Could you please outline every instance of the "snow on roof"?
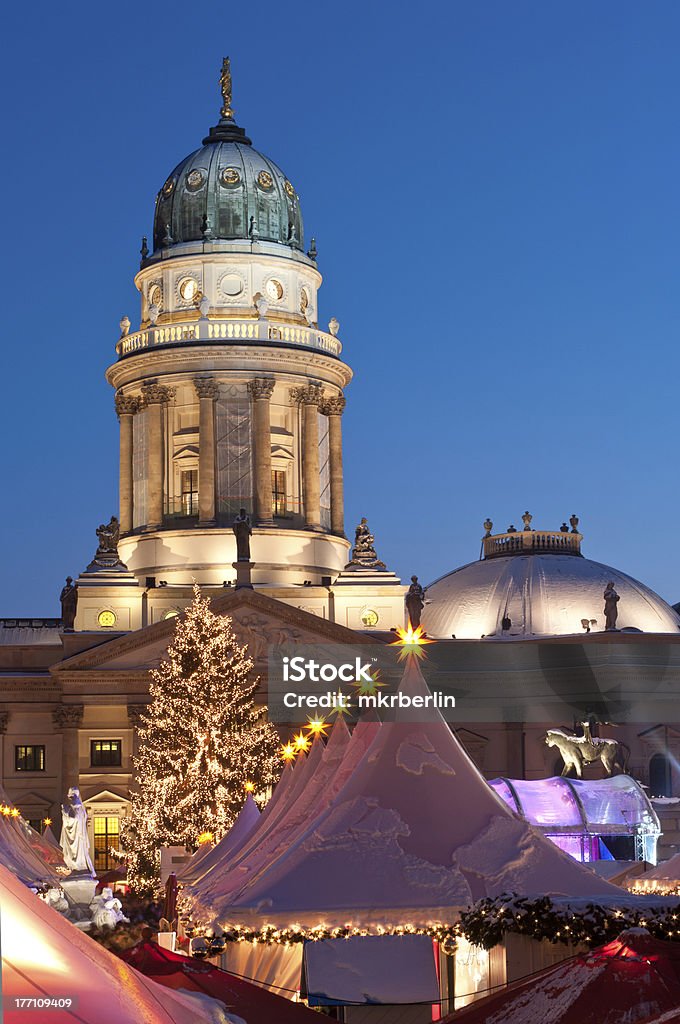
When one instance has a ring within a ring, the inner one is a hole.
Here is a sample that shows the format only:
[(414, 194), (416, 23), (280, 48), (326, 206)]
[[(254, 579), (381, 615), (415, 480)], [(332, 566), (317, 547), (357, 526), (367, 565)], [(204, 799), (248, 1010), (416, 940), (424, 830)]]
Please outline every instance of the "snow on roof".
[[(370, 745), (328, 805), (315, 815), (308, 803), (308, 821), (287, 834), (287, 849), (278, 848), (243, 884), (240, 893), (235, 886), (233, 869), (223, 882), (223, 897), (214, 884), (201, 894), (201, 903), (223, 922), (289, 924), (294, 921), (332, 921), (357, 924), (451, 919), (452, 911), (483, 897), (511, 891), (524, 895), (555, 894), (613, 899), (620, 891), (573, 860), (514, 813), (488, 785), (440, 715), (428, 722), (407, 722), (399, 711), (393, 721), (379, 726)], [(411, 696), (430, 693), (414, 658), (409, 658), (400, 689)]]

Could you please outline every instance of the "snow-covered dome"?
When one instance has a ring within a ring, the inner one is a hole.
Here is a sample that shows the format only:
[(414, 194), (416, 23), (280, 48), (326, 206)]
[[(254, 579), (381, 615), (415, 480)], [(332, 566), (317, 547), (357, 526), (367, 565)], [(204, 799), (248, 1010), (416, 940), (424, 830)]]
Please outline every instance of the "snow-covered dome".
[(578, 520), (572, 516), (572, 530), (564, 524), (559, 531), (524, 530), (492, 535), (490, 522), (485, 523), (487, 533), (483, 540), (483, 557), (438, 579), (427, 588), (426, 603), (422, 617), (423, 626), (432, 637), (466, 639), (493, 637), (506, 639), (540, 636), (571, 635), (605, 630), (604, 593), (608, 583), (613, 583), (618, 596), (616, 629), (649, 633), (680, 633), (680, 618), (672, 608), (649, 588), (621, 571), (583, 557), (580, 548), (582, 537), (577, 531)]

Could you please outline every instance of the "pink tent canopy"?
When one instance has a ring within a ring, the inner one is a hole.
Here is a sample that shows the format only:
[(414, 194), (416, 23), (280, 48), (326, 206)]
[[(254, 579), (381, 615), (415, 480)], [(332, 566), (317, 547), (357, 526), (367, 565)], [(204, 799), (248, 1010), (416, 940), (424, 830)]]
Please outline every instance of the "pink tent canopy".
[[(2, 990), (7, 1024), (63, 1024), (76, 1021), (80, 1024), (196, 1024), (223, 1021), (223, 1007), (212, 1000), (173, 993), (141, 975), (76, 928), (43, 902), (0, 865), (0, 921), (2, 956)], [(33, 1007), (12, 1009), (11, 1000), (40, 1000), (46, 997), (72, 1001), (70, 1007)]]
[[(578, 864), (510, 810), (490, 788), (438, 712), (427, 722), (409, 721), (399, 712), (393, 721), (380, 726), (370, 746), (329, 804), (320, 799), (316, 811), (307, 803), (307, 821), (300, 821), (295, 835), (286, 831), (287, 846), (271, 850), (267, 862), (257, 861), (255, 871), (241, 872), (233, 866), (221, 887), (200, 893), (200, 903), (222, 923), (290, 925), (293, 921), (307, 924), (336, 923), (360, 925), (450, 920), (452, 912), (482, 897), (513, 891), (524, 895), (551, 894), (579, 897), (615, 898), (621, 891)], [(430, 694), (414, 658), (409, 658), (401, 688), (410, 697)], [(308, 785), (313, 772), (307, 770), (304, 781)]]

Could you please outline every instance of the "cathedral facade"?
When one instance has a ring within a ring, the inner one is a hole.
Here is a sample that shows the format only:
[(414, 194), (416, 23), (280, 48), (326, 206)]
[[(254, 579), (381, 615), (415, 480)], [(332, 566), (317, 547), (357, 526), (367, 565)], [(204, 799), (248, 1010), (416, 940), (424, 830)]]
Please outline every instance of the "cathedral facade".
[[(306, 243), (298, 188), (276, 163), (257, 150), (234, 118), (229, 64), (221, 73), (221, 116), (197, 148), (165, 177), (156, 198), (151, 245), (145, 237), (135, 282), (140, 298), (139, 325), (123, 317), (112, 363), (106, 372), (120, 426), (119, 511), (97, 530), (97, 549), (90, 564), (63, 589), (62, 619), (0, 619), (0, 733), (2, 737), (2, 779), (7, 795), (33, 824), (56, 817), (69, 785), (79, 785), (87, 811), (98, 871), (114, 867), (108, 851), (117, 846), (121, 820), (128, 811), (137, 722), (148, 697), (148, 672), (163, 657), (173, 632), (173, 620), (191, 600), (194, 580), (213, 598), (213, 610), (229, 615), (265, 680), (269, 646), (292, 643), (387, 643), (405, 622), (405, 586), (379, 559), (366, 521), (347, 540), (344, 520), (342, 423), (352, 371), (345, 360), (337, 318), (320, 327), (319, 292), (322, 282), (314, 239)], [(680, 676), (680, 618), (664, 601), (628, 576), (582, 557), (578, 518), (553, 530), (536, 530), (525, 512), (523, 529), (494, 534), (487, 520), (481, 559), (444, 576), (428, 588), (422, 624), (437, 639), (446, 685), (465, 689), (473, 679), (517, 680), (539, 670), (559, 678), (565, 698), (549, 722), (461, 721), (458, 734), (486, 775), (539, 779), (559, 768), (544, 741), (546, 725), (574, 725), (575, 696), (592, 669), (593, 652), (616, 671), (677, 687)], [(624, 725), (619, 736), (631, 749), (631, 772), (665, 798), (680, 795), (680, 728), (653, 720)], [(611, 582), (620, 598), (621, 632), (605, 628), (601, 592)], [(239, 551), (235, 520), (247, 521), (246, 549)], [(537, 663), (536, 650), (547, 643), (554, 653)], [(613, 646), (626, 651), (625, 666), (610, 656)]]

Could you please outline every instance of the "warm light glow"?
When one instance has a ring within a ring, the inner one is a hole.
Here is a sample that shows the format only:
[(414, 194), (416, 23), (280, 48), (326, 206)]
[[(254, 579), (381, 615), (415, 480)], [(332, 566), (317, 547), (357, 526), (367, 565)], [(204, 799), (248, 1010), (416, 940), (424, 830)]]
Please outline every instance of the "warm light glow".
[(294, 745), (290, 742), (284, 745), (283, 745), (280, 751), (280, 756), (283, 761), (290, 761), (294, 759), (296, 755), (296, 751)]
[(420, 659), (426, 656), (421, 648), (425, 645), (435, 642), (428, 638), (422, 626), (420, 625), (414, 628), (409, 621), (408, 629), (397, 627), (396, 632), (398, 639), (392, 642), (391, 646), (401, 646), (403, 649), (399, 656), (400, 661), (411, 653)]
[[(56, 941), (52, 943), (47, 940), (47, 936), (53, 934), (39, 927), (35, 916), (25, 907), (8, 899), (3, 901), (1, 922), (2, 928), (2, 945), (13, 965), (26, 969), (40, 970), (43, 978), (51, 973), (67, 975), (71, 969), (67, 962), (59, 953)], [(3, 992), (6, 988), (6, 983), (3, 979)]]
[(198, 846), (204, 845), (207, 843), (212, 843), (214, 839), (213, 832), (207, 831), (200, 834), (197, 839)]
[(52, 819), (48, 817), (42, 820), (45, 827), (49, 827), (52, 823)]
[(309, 717), (307, 728), (311, 736), (315, 738), (318, 736), (325, 736), (326, 731), (329, 729), (329, 724), (325, 722), (325, 718), (319, 717), (315, 718)]
[(374, 674), (369, 673), (370, 677), (368, 681), (363, 678), (352, 684), (356, 690), (358, 696), (373, 696), (377, 694), (379, 688), (387, 685), (379, 679), (379, 670), (375, 670)]
[(295, 749), (297, 753), (305, 753), (309, 750), (311, 743), (309, 738), (301, 730), (293, 739)]
[(244, 784), (244, 789), (247, 793), (251, 793), (255, 791), (255, 786), (253, 782), (251, 781), (246, 781)]

